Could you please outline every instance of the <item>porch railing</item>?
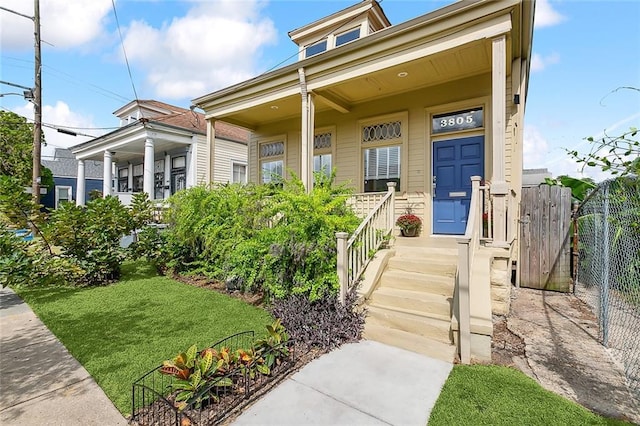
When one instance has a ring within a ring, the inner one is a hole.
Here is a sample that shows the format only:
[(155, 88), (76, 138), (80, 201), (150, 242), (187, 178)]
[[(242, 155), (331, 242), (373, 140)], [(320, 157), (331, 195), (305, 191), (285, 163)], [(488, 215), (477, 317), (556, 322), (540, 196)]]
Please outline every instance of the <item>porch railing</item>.
[(368, 214), (376, 208), (376, 207), (388, 193), (388, 192), (375, 192), (354, 194), (348, 199), (347, 204), (354, 212), (358, 217), (362, 218), (366, 218)]
[(380, 194), (380, 200), (374, 205), (351, 237), (345, 232), (336, 232), (337, 244), (337, 270), (340, 287), (340, 300), (344, 303), (347, 294), (358, 281), (375, 252), (390, 235), (395, 225), (395, 182), (388, 182), (388, 192)]
[[(480, 186), (481, 176), (471, 176), (472, 190), (469, 212), (464, 236), (457, 239), (458, 251), (458, 271), (456, 279), (456, 296), (458, 300), (459, 349), (461, 362), (469, 365), (471, 356), (470, 307), (470, 290), (471, 274), (474, 257), (479, 246), (483, 230), (481, 219), (485, 213), (483, 203), (484, 196), (488, 191), (488, 186)], [(491, 219), (490, 215), (491, 209), (488, 209), (488, 226), (490, 227)]]

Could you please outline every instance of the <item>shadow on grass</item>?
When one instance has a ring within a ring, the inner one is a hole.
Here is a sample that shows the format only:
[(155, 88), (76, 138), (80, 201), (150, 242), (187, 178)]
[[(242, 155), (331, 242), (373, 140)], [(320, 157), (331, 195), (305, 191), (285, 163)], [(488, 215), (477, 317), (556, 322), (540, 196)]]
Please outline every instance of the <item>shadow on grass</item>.
[(159, 275), (155, 267), (151, 263), (147, 262), (139, 261), (135, 262), (131, 261), (128, 261), (123, 263), (121, 267), (121, 282), (132, 281), (142, 279), (146, 279), (155, 277)]

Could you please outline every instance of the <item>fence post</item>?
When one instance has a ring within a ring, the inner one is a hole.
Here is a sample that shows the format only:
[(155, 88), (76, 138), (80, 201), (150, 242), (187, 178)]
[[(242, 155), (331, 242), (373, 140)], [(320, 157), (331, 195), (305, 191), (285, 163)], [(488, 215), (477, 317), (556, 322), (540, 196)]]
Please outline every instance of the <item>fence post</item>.
[(392, 193), (393, 194), (390, 198), (390, 205), (389, 210), (390, 208), (389, 217), (389, 229), (392, 235), (395, 224), (395, 194), (396, 182), (387, 182), (388, 192)]
[(346, 295), (349, 287), (348, 278), (348, 256), (347, 245), (348, 233), (344, 232), (336, 232), (337, 246), (337, 272), (340, 289), (339, 290), (339, 299), (342, 304), (344, 304), (346, 300)]
[(604, 192), (603, 227), (603, 249), (602, 276), (603, 280), (601, 296), (601, 317), (603, 336), (603, 345), (608, 348), (608, 344), (609, 300), (609, 286), (610, 250), (609, 225), (609, 185), (605, 183)]

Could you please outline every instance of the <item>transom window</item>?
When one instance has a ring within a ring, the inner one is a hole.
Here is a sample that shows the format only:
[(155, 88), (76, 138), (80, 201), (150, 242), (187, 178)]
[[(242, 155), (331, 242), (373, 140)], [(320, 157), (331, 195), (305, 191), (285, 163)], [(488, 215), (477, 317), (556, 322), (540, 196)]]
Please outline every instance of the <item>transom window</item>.
[(393, 139), (397, 139), (402, 137), (402, 125), (401, 121), (390, 122), (377, 124), (366, 126), (363, 129), (362, 140), (364, 143), (371, 142), (388, 140)]

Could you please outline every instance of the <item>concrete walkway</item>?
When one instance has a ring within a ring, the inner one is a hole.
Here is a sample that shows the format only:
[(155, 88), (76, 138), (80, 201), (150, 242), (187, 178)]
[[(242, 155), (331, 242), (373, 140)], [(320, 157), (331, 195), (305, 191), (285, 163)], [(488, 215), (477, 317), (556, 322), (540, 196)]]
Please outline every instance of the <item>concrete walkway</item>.
[(362, 341), (358, 343), (344, 345), (340, 348), (313, 361), (275, 388), (246, 410), (234, 421), (233, 425), (356, 425), (426, 425), (431, 411), (452, 368), (452, 364), (372, 341)]
[(0, 425), (127, 425), (126, 421), (89, 374), (75, 359), (20, 298), (7, 287), (0, 291)]

